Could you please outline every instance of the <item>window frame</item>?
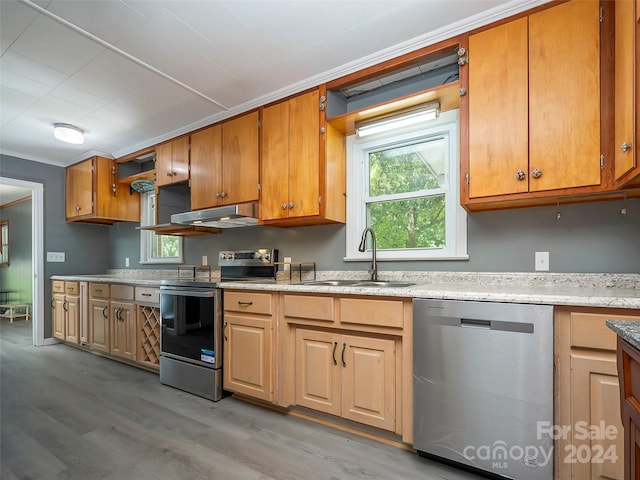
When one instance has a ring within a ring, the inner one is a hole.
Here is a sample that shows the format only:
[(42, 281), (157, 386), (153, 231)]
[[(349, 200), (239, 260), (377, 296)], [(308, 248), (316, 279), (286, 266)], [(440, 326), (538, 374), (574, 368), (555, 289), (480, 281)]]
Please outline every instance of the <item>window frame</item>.
[(441, 189), (429, 191), (430, 196), (435, 193), (445, 193), (445, 248), (389, 249), (377, 250), (377, 260), (387, 261), (438, 260), (468, 260), (467, 245), (467, 212), (460, 206), (459, 161), (459, 109), (441, 113), (438, 118), (424, 123), (358, 139), (356, 135), (347, 136), (347, 213), (345, 261), (371, 261), (371, 248), (362, 253), (357, 250), (364, 229), (367, 225), (367, 212), (366, 203), (367, 197), (368, 167), (367, 160), (369, 152), (409, 144), (423, 142), (443, 136), (448, 143), (448, 160), (445, 166), (446, 185)]
[[(140, 264), (184, 264), (184, 241), (182, 237), (177, 237), (179, 240), (179, 255), (176, 257), (157, 257), (150, 255), (153, 250), (152, 243), (153, 239), (158, 236), (155, 231), (142, 229), (140, 231)], [(140, 200), (141, 204), (140, 213), (140, 227), (156, 225), (156, 215), (155, 210), (157, 207), (157, 196), (154, 192), (140, 193)]]

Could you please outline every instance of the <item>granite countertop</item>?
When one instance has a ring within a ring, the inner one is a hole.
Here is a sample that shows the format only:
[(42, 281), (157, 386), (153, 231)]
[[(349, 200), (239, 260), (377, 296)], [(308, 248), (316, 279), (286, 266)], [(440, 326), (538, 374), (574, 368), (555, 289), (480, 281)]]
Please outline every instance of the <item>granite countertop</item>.
[(640, 322), (636, 322), (610, 319), (606, 321), (607, 326), (636, 349), (640, 350)]
[[(545, 273), (455, 272), (380, 272), (380, 278), (386, 280), (413, 282), (413, 286), (394, 288), (308, 285), (305, 281), (314, 280), (310, 277), (289, 279), (288, 272), (279, 272), (279, 280), (220, 282), (219, 271), (212, 271), (211, 280), (219, 282), (220, 288), (253, 290), (343, 294), (480, 301), (621, 308), (640, 309), (640, 274)], [(176, 277), (176, 270), (143, 270), (126, 269), (109, 271), (106, 275), (75, 275), (53, 276), (52, 279), (98, 282), (123, 283), (141, 286), (158, 286), (163, 279)], [(317, 272), (317, 280), (336, 279), (354, 279), (367, 280), (366, 272), (356, 271)]]

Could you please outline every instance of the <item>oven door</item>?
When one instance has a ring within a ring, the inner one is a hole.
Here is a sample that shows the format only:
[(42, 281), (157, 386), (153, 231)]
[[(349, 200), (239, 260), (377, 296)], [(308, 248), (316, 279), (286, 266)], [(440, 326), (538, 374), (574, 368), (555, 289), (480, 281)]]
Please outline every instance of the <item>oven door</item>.
[(210, 368), (221, 368), (222, 364), (221, 333), (221, 290), (217, 288), (201, 289), (196, 288), (162, 287), (160, 291), (161, 341), (161, 355)]

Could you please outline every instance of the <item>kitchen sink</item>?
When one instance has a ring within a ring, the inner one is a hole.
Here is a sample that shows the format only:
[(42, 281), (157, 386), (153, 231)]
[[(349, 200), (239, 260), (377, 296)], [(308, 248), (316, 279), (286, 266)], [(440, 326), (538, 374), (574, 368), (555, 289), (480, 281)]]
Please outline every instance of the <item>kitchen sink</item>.
[(414, 283), (397, 281), (382, 281), (360, 280), (353, 280), (337, 279), (335, 280), (324, 280), (304, 282), (305, 285), (328, 286), (334, 286), (367, 287), (390, 288), (399, 288), (414, 285)]
[(335, 280), (328, 280), (312, 281), (304, 282), (305, 285), (330, 286), (351, 286), (362, 281), (360, 280), (354, 280), (339, 279)]
[(361, 287), (367, 287), (398, 288), (411, 286), (416, 284), (411, 282), (393, 281), (361, 281), (354, 285)]

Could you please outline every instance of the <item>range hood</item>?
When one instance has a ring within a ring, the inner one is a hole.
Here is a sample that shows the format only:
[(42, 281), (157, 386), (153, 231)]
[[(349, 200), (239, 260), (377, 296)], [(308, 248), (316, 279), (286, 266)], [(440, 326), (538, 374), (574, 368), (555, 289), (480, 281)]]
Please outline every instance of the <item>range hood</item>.
[(171, 223), (175, 224), (207, 227), (222, 228), (234, 228), (258, 225), (257, 210), (258, 212), (257, 203), (250, 203), (217, 207), (195, 211), (175, 214), (171, 215)]

